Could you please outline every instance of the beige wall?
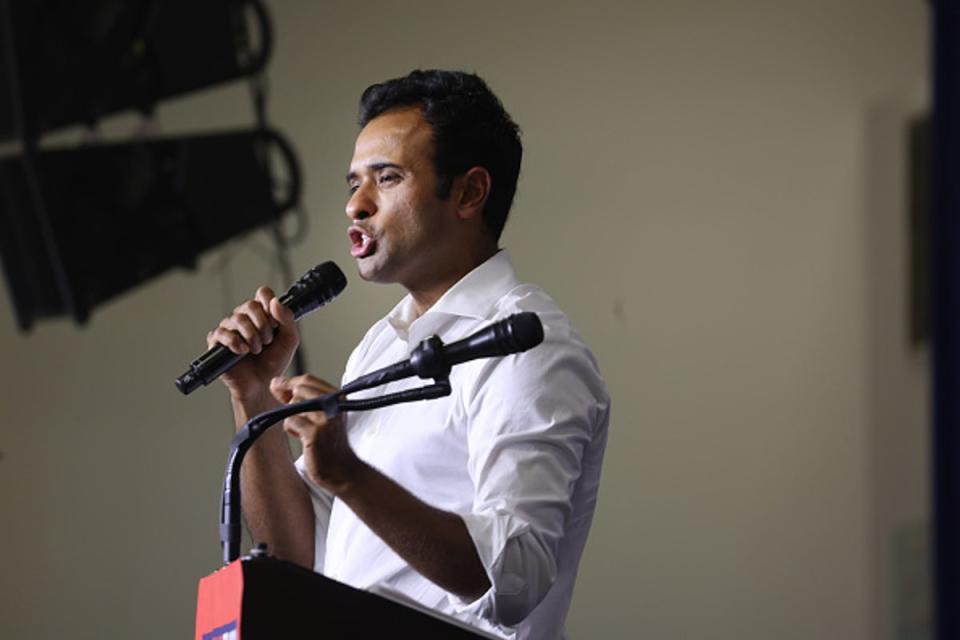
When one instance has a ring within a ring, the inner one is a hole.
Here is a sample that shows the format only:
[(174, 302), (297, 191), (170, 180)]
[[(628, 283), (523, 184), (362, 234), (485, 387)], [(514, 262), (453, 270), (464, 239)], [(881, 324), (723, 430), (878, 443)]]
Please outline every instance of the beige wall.
[[(906, 343), (905, 119), (922, 109), (926, 92), (927, 6), (916, 0), (762, 0), (595, 2), (288, 2), (271, 2), (279, 39), (271, 68), (271, 119), (295, 141), (306, 169), (310, 234), (293, 255), (296, 271), (333, 258), (353, 277), (345, 235), (343, 174), (351, 151), (357, 96), (368, 83), (421, 67), (460, 67), (483, 74), (524, 129), (526, 159), (516, 208), (504, 238), (522, 276), (545, 287), (564, 306), (596, 352), (615, 402), (600, 502), (568, 624), (572, 638), (714, 638), (893, 639), (898, 620), (921, 615), (925, 600), (896, 599), (897, 556), (922, 567), (927, 509), (927, 356)], [(216, 493), (231, 429), (219, 388), (180, 398), (171, 381), (202, 346), (204, 333), (244, 291), (263, 281), (283, 285), (261, 254), (269, 241), (257, 235), (207, 257), (196, 274), (174, 273), (100, 309), (83, 331), (65, 322), (46, 323), (28, 336), (17, 335), (5, 297), (0, 303), (0, 540), (6, 553), (0, 576), (0, 638), (186, 637), (191, 632), (195, 580), (218, 566)], [(340, 300), (302, 325), (313, 371), (335, 380), (352, 345), (402, 292), (361, 283), (356, 276)], [(251, 122), (245, 88), (233, 86), (179, 101), (159, 111), (164, 132)], [(126, 135), (136, 124), (126, 117), (106, 129)]]

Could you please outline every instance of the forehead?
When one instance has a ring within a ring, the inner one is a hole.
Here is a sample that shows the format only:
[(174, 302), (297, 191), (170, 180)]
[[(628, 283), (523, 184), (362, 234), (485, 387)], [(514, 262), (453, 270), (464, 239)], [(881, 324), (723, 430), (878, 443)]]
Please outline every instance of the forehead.
[(386, 160), (400, 164), (409, 165), (430, 160), (432, 149), (432, 130), (417, 106), (389, 111), (371, 120), (361, 131), (356, 140), (351, 168), (360, 168), (355, 166)]

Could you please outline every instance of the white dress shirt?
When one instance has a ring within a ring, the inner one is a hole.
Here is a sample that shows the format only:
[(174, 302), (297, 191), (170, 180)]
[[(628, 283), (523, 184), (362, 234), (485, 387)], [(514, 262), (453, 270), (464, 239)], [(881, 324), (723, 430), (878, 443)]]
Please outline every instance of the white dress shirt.
[[(302, 458), (296, 462), (311, 491), (316, 517), (316, 570), (336, 580), (364, 589), (386, 588), (402, 592), (420, 603), (507, 638), (553, 640), (563, 637), (563, 623), (571, 600), (578, 563), (586, 540), (595, 507), (609, 414), (609, 397), (594, 358), (556, 304), (539, 287), (519, 282), (506, 252), (501, 251), (453, 285), (422, 317), (414, 318), (410, 295), (367, 332), (347, 362), (343, 382), (406, 358), (421, 341), (436, 333), (446, 344), (462, 338), (498, 319), (523, 311), (537, 312), (544, 326), (545, 340), (541, 345), (521, 354), (472, 361), (456, 366), (449, 377), (453, 392), (448, 397), (344, 415), (348, 438), (357, 455), (428, 504), (462, 516), (492, 585), (477, 601), (466, 602), (424, 578), (395, 553), (346, 506), (306, 479)], [(414, 378), (351, 395), (355, 398), (377, 396), (431, 382)]]

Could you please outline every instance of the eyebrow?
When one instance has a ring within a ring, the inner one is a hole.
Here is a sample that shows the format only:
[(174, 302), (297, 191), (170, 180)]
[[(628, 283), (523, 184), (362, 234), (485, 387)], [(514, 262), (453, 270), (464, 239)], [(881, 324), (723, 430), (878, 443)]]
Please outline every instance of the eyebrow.
[[(387, 168), (401, 169), (401, 166), (395, 163), (389, 162), (377, 162), (369, 164), (366, 168), (371, 171), (377, 172)], [(346, 176), (346, 181), (349, 183), (357, 178), (357, 172), (351, 171)]]

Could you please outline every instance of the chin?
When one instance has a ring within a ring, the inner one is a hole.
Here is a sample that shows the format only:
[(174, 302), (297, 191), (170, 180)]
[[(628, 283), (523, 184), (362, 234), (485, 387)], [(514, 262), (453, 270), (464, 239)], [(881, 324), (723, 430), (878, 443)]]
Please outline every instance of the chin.
[(358, 263), (357, 268), (357, 272), (360, 278), (365, 281), (375, 281), (375, 271), (364, 267)]
[(371, 259), (373, 256), (363, 259), (357, 260), (357, 270), (360, 277), (365, 281), (379, 283), (389, 283), (394, 281), (389, 277), (382, 265), (375, 264)]

